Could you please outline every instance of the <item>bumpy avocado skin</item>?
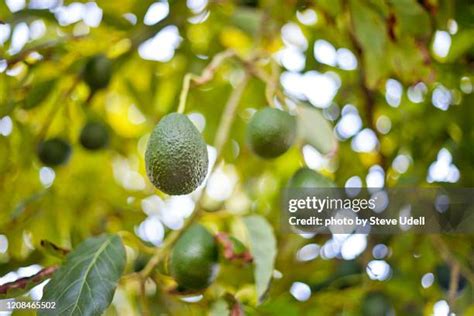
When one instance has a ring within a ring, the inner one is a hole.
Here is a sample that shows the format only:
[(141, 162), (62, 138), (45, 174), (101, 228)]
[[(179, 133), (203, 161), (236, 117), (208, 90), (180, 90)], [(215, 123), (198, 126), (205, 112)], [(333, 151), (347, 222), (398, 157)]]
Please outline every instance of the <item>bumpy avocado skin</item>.
[(85, 66), (84, 73), (84, 80), (91, 89), (92, 90), (99, 90), (107, 87), (111, 79), (112, 73), (112, 61), (104, 55), (100, 54), (90, 58)]
[(89, 150), (98, 150), (106, 147), (109, 141), (109, 134), (107, 126), (101, 122), (90, 121), (84, 126), (81, 132), (80, 137), (80, 142), (83, 147)]
[(176, 243), (170, 255), (169, 267), (171, 275), (174, 277), (179, 286), (187, 290), (202, 290), (208, 287), (215, 279), (217, 270), (218, 250), (217, 246), (213, 237), (202, 225), (196, 224), (189, 227)]
[(51, 138), (40, 143), (38, 147), (38, 156), (41, 162), (48, 166), (52, 167), (61, 165), (66, 163), (69, 159), (72, 151), (71, 147), (68, 142), (60, 138)]
[(296, 135), (296, 119), (287, 112), (272, 108), (266, 108), (255, 113), (248, 125), (247, 134), (247, 139), (251, 149), (259, 156), (266, 159), (276, 158), (286, 152), (294, 142)]
[(293, 188), (332, 188), (336, 186), (334, 182), (315, 171), (306, 167), (304, 167), (295, 172), (295, 173), (289, 181), (288, 187)]
[(148, 142), (145, 154), (146, 171), (150, 180), (157, 188), (165, 193), (172, 195), (181, 195), (191, 193), (201, 184), (205, 177), (208, 169), (208, 156), (206, 144), (202, 136), (197, 129), (185, 115), (176, 113), (172, 113), (163, 117), (154, 129)]

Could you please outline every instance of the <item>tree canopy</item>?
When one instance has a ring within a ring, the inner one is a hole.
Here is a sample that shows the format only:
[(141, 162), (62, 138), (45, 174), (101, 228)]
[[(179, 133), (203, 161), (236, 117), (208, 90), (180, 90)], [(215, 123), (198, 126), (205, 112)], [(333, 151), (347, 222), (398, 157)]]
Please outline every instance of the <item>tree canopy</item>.
[[(283, 231), (280, 213), (281, 193), (294, 173), (304, 166), (319, 173), (325, 186), (386, 188), (397, 187), (474, 187), (474, 2), (467, 0), (238, 0), (152, 1), (148, 0), (82, 1), (56, 0), (7, 0), (0, 3), (0, 298), (56, 301), (56, 311), (44, 309), (40, 314), (103, 315), (229, 315), (446, 315), (450, 310), (458, 315), (474, 315), (474, 252), (472, 235), (421, 234), (375, 235), (290, 234)], [(164, 116), (175, 111), (187, 115), (207, 144), (209, 168), (205, 181), (191, 194), (171, 196), (157, 190), (146, 174), (145, 153), (151, 132)], [(219, 269), (207, 290), (186, 291), (178, 287), (168, 265), (173, 245), (197, 222), (212, 234), (219, 247)], [(248, 144), (247, 127), (255, 112), (268, 107), (284, 110), (296, 118), (297, 131), (293, 145), (277, 159), (261, 159)]]

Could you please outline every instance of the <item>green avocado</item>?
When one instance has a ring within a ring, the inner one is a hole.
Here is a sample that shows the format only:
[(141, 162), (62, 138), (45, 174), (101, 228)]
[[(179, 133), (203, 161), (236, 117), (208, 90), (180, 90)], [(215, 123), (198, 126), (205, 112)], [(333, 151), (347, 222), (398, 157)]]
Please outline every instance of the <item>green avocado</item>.
[(382, 293), (378, 292), (368, 293), (362, 302), (362, 315), (367, 316), (385, 316), (389, 314), (391, 310), (391, 305), (389, 300), (387, 296)]
[(145, 154), (146, 171), (150, 180), (157, 188), (165, 193), (172, 195), (181, 195), (191, 193), (203, 182), (208, 170), (208, 156), (206, 144), (202, 136), (194, 125), (184, 114), (173, 113), (163, 117), (154, 129), (148, 141), (147, 148)]
[(70, 144), (66, 141), (60, 138), (51, 138), (40, 143), (38, 147), (38, 156), (41, 162), (46, 165), (52, 167), (64, 164), (69, 160), (72, 150)]
[(247, 139), (250, 146), (254, 153), (263, 158), (268, 159), (276, 158), (286, 152), (294, 142), (296, 135), (296, 119), (285, 111), (284, 111), (268, 107), (255, 113), (249, 123), (247, 131)]
[(112, 73), (112, 61), (102, 54), (100, 54), (92, 57), (88, 60), (85, 66), (84, 71), (84, 80), (91, 90), (95, 91), (107, 87), (111, 79)]
[(317, 172), (311, 169), (304, 167), (295, 172), (295, 173), (289, 181), (288, 187), (293, 188), (331, 188), (336, 186), (334, 182)]
[(91, 121), (86, 123), (81, 132), (80, 137), (80, 142), (83, 147), (89, 150), (97, 150), (106, 147), (109, 141), (109, 136), (108, 127), (102, 122)]
[(217, 272), (218, 248), (213, 236), (201, 224), (193, 224), (183, 234), (176, 243), (170, 254), (169, 268), (171, 274), (181, 288), (188, 290), (202, 290), (208, 287), (215, 279)]

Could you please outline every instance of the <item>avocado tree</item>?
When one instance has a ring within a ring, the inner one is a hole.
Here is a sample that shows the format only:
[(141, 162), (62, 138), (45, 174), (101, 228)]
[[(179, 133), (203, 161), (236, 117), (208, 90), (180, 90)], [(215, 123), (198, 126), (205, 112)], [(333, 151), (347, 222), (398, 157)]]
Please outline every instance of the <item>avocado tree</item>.
[[(405, 234), (391, 235), (286, 233), (279, 211), (284, 188), (472, 187), (474, 183), (474, 2), (466, 0), (379, 0), (258, 1), (202, 0), (172, 1), (127, 0), (101, 1), (9, 0), (0, 3), (0, 299), (14, 299), (25, 307), (12, 314), (69, 315), (416, 315), (474, 315), (474, 238), (468, 234)], [(26, 304), (37, 300), (44, 304), (41, 309)]]

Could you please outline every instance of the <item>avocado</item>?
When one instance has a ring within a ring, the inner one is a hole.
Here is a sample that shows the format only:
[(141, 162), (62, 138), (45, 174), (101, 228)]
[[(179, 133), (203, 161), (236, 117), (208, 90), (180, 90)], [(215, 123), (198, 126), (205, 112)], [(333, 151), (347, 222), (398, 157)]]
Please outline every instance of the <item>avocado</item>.
[(91, 150), (97, 150), (106, 147), (109, 141), (109, 136), (108, 127), (104, 123), (100, 122), (92, 121), (88, 121), (85, 125), (82, 130), (80, 136), (80, 142), (82, 146), (86, 149)]
[(107, 87), (111, 79), (112, 73), (112, 61), (102, 54), (98, 54), (90, 58), (87, 62), (84, 69), (84, 80), (89, 87), (93, 91), (99, 90)]
[(247, 131), (247, 139), (251, 149), (254, 153), (263, 158), (268, 159), (276, 158), (286, 152), (294, 142), (296, 135), (296, 119), (285, 111), (284, 111), (268, 107), (255, 113), (249, 123)]
[(218, 248), (214, 238), (201, 224), (192, 224), (178, 240), (172, 250), (170, 255), (169, 268), (171, 274), (178, 284), (180, 288), (193, 291), (202, 290), (208, 287), (216, 277), (217, 272)]
[(334, 182), (317, 172), (313, 170), (306, 167), (303, 167), (296, 171), (288, 183), (288, 187), (293, 188), (332, 188), (336, 186)]
[(163, 117), (155, 127), (149, 138), (145, 155), (146, 171), (149, 178), (156, 188), (170, 195), (181, 195), (193, 192), (203, 181), (206, 176), (208, 169), (208, 156), (206, 144), (202, 136), (194, 125), (184, 114), (172, 113)]
[(391, 309), (391, 305), (389, 300), (387, 296), (380, 292), (374, 292), (366, 295), (362, 302), (362, 315), (367, 316), (384, 316), (388, 315)]
[(65, 163), (69, 160), (72, 150), (70, 144), (66, 141), (60, 138), (52, 138), (41, 142), (38, 147), (38, 156), (41, 162), (46, 165), (52, 167), (60, 165)]

